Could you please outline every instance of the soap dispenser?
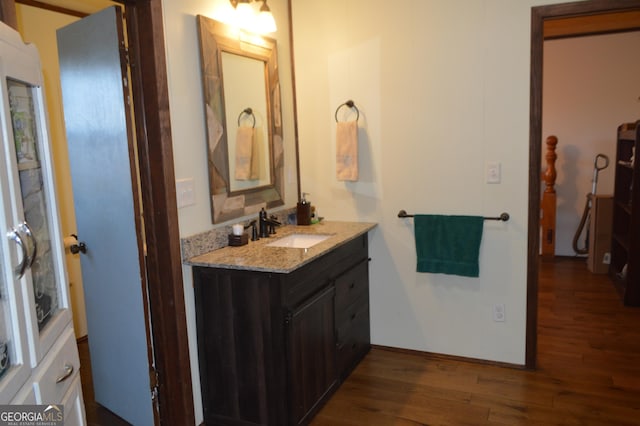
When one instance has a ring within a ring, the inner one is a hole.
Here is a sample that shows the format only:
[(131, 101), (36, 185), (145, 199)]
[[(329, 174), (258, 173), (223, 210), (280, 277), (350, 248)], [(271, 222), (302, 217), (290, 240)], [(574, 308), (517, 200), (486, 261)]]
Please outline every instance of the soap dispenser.
[(297, 204), (297, 225), (311, 225), (311, 205), (309, 201), (307, 201), (306, 196), (310, 194), (303, 192), (301, 200)]

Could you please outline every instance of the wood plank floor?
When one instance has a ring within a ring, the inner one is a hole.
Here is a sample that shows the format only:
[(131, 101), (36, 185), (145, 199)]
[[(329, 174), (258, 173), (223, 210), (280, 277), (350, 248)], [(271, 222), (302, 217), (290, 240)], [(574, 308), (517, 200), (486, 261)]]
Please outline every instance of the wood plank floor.
[(584, 260), (560, 258), (554, 262), (541, 264), (539, 288), (538, 349), (538, 370), (529, 371), (462, 361), (437, 359), (426, 356), (373, 349), (312, 422), (312, 426), (372, 425), (640, 425), (640, 308), (624, 308), (613, 286), (606, 276), (588, 273)]
[[(313, 426), (396, 425), (400, 426), (439, 425), (640, 425), (640, 308), (624, 308), (608, 277), (589, 273), (583, 260), (557, 259), (555, 263), (541, 263), (540, 278), (538, 332), (538, 370), (530, 371), (459, 361), (435, 359), (424, 356), (374, 349), (370, 353), (312, 422)], [(85, 343), (80, 345), (82, 382), (89, 425), (110, 426), (127, 424), (94, 402), (88, 353)]]

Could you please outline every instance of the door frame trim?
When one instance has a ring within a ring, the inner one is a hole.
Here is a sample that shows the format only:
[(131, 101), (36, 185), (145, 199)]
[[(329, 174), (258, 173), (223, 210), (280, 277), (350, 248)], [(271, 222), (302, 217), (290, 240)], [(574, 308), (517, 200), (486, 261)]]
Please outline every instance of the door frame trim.
[(531, 61), (530, 84), (529, 175), (528, 244), (527, 277), (527, 315), (525, 361), (525, 368), (536, 369), (537, 349), (538, 272), (539, 258), (540, 192), (541, 188), (540, 177), (542, 150), (542, 97), (543, 49), (544, 39), (543, 28), (545, 20), (594, 15), (612, 12), (620, 12), (636, 10), (640, 10), (640, 0), (592, 0), (532, 7), (531, 18)]
[(130, 46), (132, 81), (140, 173), (140, 181), (147, 252), (147, 277), (152, 339), (154, 347), (155, 364), (158, 380), (158, 393), (161, 424), (195, 424), (194, 408), (182, 270), (171, 128), (161, 0), (118, 0), (125, 5), (125, 14)]

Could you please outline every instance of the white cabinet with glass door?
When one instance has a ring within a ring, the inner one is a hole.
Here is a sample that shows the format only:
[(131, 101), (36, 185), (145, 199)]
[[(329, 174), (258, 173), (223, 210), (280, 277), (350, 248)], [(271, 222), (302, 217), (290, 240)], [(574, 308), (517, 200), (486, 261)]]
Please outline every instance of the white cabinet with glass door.
[(44, 99), (43, 81), (38, 53), (34, 46), (24, 44), (16, 31), (0, 22), (0, 137), (2, 149), (0, 156), (0, 185), (2, 204), (0, 210), (1, 254), (0, 298), (0, 405), (33, 394), (38, 404), (61, 404), (67, 394), (78, 395), (80, 405), (82, 395), (78, 381), (79, 358), (72, 327), (63, 245), (55, 196), (54, 178)]

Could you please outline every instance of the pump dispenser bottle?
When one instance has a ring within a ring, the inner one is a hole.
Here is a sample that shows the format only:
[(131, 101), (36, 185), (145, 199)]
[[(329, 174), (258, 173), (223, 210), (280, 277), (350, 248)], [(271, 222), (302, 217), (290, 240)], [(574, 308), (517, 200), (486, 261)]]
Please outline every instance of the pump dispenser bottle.
[(297, 225), (311, 225), (311, 204), (305, 197), (310, 194), (303, 192), (301, 200), (297, 204)]

